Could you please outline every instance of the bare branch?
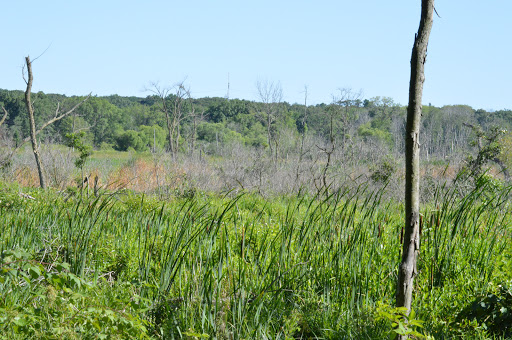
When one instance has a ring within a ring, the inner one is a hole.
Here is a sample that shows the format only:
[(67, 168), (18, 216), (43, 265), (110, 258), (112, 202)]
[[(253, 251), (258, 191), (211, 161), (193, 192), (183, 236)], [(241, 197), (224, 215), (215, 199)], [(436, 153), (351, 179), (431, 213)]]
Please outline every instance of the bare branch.
[(434, 10), (436, 14), (439, 18), (441, 18), (435, 7), (434, 6)]
[(55, 113), (55, 116), (53, 117), (57, 117), (60, 109), (60, 101), (59, 103), (58, 101), (57, 106)]
[(96, 124), (90, 126), (77, 129), (75, 129), (74, 133), (75, 133), (83, 131), (87, 131), (91, 129), (91, 127), (92, 127)]
[[(180, 131), (180, 123), (184, 118), (184, 113), (183, 109), (184, 101), (191, 98), (190, 89), (185, 86), (185, 80), (177, 83), (171, 88), (162, 87), (156, 82), (150, 83), (150, 88), (146, 88), (147, 91), (151, 92), (158, 97), (161, 104), (160, 109), (165, 115), (168, 132), (168, 137), (169, 147), (172, 155), (175, 157), (179, 147)], [(174, 92), (172, 97), (170, 97), (171, 91)]]
[[(64, 118), (69, 115), (80, 106), (84, 103), (91, 97), (91, 92), (87, 97), (80, 102), (75, 105), (75, 106), (66, 112), (59, 115), (59, 103), (56, 112), (55, 117), (49, 120), (40, 127), (35, 133), (36, 136), (45, 128), (50, 125)], [(23, 140), (23, 142), (27, 142), (30, 141), (30, 137), (28, 137)]]
[(50, 43), (46, 49), (38, 56), (32, 60), (30, 61), (33, 63), (35, 61), (39, 58), (46, 53), (47, 50), (51, 47), (52, 43)]
[(2, 106), (2, 111), (4, 112), (4, 116), (3, 117), (0, 121), (0, 126), (2, 126), (2, 125), (6, 119), (8, 115), (8, 113), (6, 109), (4, 109), (6, 108)]
[(22, 68), (22, 77), (24, 81), (26, 84), (27, 85), (28, 85), (28, 81), (25, 76), (25, 65), (23, 65)]
[(30, 57), (28, 55), (25, 59), (27, 68), (28, 80), (26, 89), (25, 94), (25, 102), (28, 113), (29, 118), (30, 130), (30, 136), (29, 140), (31, 140), (33, 152), (34, 154), (39, 176), (41, 189), (45, 189), (46, 185), (45, 182), (43, 164), (42, 164), (37, 142), (35, 126), (34, 111), (33, 106), (31, 100), (31, 91), (33, 79), (33, 75), (31, 65)]

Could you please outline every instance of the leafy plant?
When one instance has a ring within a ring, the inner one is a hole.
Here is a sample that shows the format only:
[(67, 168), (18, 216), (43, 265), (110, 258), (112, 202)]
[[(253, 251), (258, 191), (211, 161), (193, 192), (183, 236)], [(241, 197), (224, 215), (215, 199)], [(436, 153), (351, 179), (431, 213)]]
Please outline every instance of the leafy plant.
[(390, 324), (392, 329), (390, 332), (390, 339), (394, 339), (396, 335), (405, 335), (417, 339), (432, 339), (432, 338), (423, 334), (418, 331), (419, 328), (423, 328), (423, 323), (421, 320), (415, 319), (416, 315), (413, 308), (407, 317), (407, 308), (403, 307), (393, 307), (379, 300), (377, 307), (376, 314), (377, 314), (376, 321), (384, 320)]
[(463, 324), (464, 320), (476, 321), (480, 325), (486, 330), (497, 336), (501, 336), (508, 338), (512, 336), (512, 289), (511, 287), (512, 281), (501, 284), (494, 288), (490, 291), (483, 295), (479, 296), (458, 315), (456, 320), (458, 324)]
[(18, 338), (40, 338), (44, 339), (63, 338), (75, 339), (82, 338), (95, 338), (99, 339), (116, 338), (148, 338), (147, 329), (148, 323), (139, 317), (146, 309), (144, 300), (132, 293), (123, 295), (119, 294), (117, 300), (109, 306), (102, 305), (95, 297), (102, 288), (100, 285), (93, 285), (71, 273), (69, 264), (56, 262), (52, 263), (46, 263), (35, 261), (30, 253), (17, 249), (2, 252), (2, 265), (0, 269), (0, 329), (2, 336)]
[(96, 337), (131, 338), (150, 336), (157, 338), (196, 338), (207, 335), (211, 338), (318, 338), (335, 339), (368, 338), (379, 339), (402, 332), (412, 337), (428, 333), (440, 338), (489, 336), (477, 320), (463, 319), (460, 326), (451, 326), (455, 316), (467, 305), (467, 296), (475, 296), (490, 281), (502, 282), (510, 278), (510, 241), (509, 186), (487, 189), (489, 183), (475, 188), (464, 196), (459, 195), (455, 187), (436, 187), (432, 205), (423, 211), (421, 255), (415, 282), (417, 293), (415, 313), (406, 318), (402, 310), (383, 305), (379, 307), (378, 301), (392, 301), (395, 291), (393, 275), (397, 267), (403, 206), (385, 199), (386, 185), (372, 191), (373, 185), (367, 183), (355, 188), (349, 187), (313, 197), (306, 195), (266, 198), (248, 193), (235, 197), (198, 193), (184, 197), (172, 197), (166, 201), (129, 191), (91, 198), (65, 200), (59, 192), (22, 189), (36, 199), (26, 199), (19, 195), (20, 187), (0, 184), (0, 195), (10, 206), (0, 204), (0, 251), (5, 251), (1, 260), (0, 305), (0, 334), (10, 338), (92, 338)]
[(76, 133), (69, 133), (65, 135), (66, 139), (66, 146), (74, 148), (79, 152), (79, 157), (75, 161), (75, 166), (81, 170), (82, 170), (87, 160), (92, 154), (92, 148), (90, 145), (86, 145), (84, 139), (86, 135), (84, 131)]
[(477, 152), (476, 155), (469, 154), (466, 158), (466, 164), (463, 168), (471, 178), (476, 179), (485, 171), (484, 166), (492, 161), (501, 166), (503, 171), (508, 175), (503, 163), (500, 158), (502, 153), (503, 147), (501, 140), (504, 135), (505, 135), (506, 131), (497, 127), (492, 128), (488, 132), (484, 132), (480, 127), (465, 123), (465, 125), (471, 128), (475, 137), (475, 139), (471, 141), (471, 145), (477, 148)]
[(386, 157), (378, 162), (378, 163), (370, 167), (370, 173), (371, 171), (370, 178), (371, 180), (377, 183), (385, 183), (395, 174), (397, 170), (397, 166), (395, 162), (390, 157)]

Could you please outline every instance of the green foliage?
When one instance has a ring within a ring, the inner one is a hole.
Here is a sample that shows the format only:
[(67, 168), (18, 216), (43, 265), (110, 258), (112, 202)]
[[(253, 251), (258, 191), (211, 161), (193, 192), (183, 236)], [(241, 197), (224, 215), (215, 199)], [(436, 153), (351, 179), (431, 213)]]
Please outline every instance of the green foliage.
[(370, 179), (377, 183), (385, 183), (396, 173), (397, 169), (397, 165), (395, 161), (389, 156), (387, 156), (376, 164), (370, 166)]
[[(97, 147), (101, 145), (112, 145), (121, 150), (127, 150), (131, 147), (138, 152), (153, 147), (153, 133), (149, 127), (156, 128), (157, 148), (164, 148), (165, 141), (159, 133), (161, 129), (167, 133), (165, 115), (160, 111), (158, 98), (152, 95), (145, 98), (113, 96), (103, 97), (92, 97), (77, 109), (76, 114), (49, 126), (42, 133), (43, 140), (47, 137), (63, 136), (79, 129), (88, 129), (85, 140)], [(307, 107), (307, 118), (303, 125), (301, 116), (305, 110), (304, 105), (281, 103), (279, 118), (272, 125), (273, 135), (288, 129), (296, 130), (300, 135), (307, 127), (309, 136), (316, 136), (325, 140), (330, 138), (331, 115), (334, 135), (338, 141), (342, 137), (352, 141), (362, 140), (372, 142), (376, 140), (384, 143), (388, 146), (401, 148), (401, 145), (394, 145), (403, 130), (405, 107), (401, 107), (390, 98), (384, 97), (376, 97), (363, 100), (335, 100), (334, 105), (319, 104)], [(467, 151), (468, 138), (464, 123), (480, 124), (487, 138), (492, 126), (498, 126), (502, 129), (512, 129), (512, 111), (506, 110), (491, 112), (475, 110), (465, 104), (441, 107), (425, 106), (421, 140), (428, 154), (446, 155), (446, 153)], [(196, 114), (204, 111), (204, 119), (209, 123), (222, 123), (225, 128), (240, 134), (245, 144), (259, 147), (267, 145), (266, 131), (261, 121), (262, 104), (244, 100), (206, 97), (189, 100), (194, 104)], [(5, 125), (15, 142), (19, 144), (29, 133), (22, 91), (0, 90), (0, 101), (10, 113)], [(37, 92), (33, 94), (36, 110), (42, 114), (36, 116), (36, 126), (49, 119), (59, 103), (62, 109), (71, 107), (82, 98)], [(180, 123), (180, 130), (184, 139), (190, 139), (193, 119), (186, 115), (191, 108), (186, 104), (184, 110), (185, 115)], [(226, 144), (239, 137), (232, 135), (226, 138)], [(124, 134), (125, 131), (136, 131), (142, 142), (131, 132)], [(500, 159), (510, 162), (504, 155), (500, 155)], [(211, 132), (207, 132), (207, 139), (212, 140)], [(453, 141), (453, 134), (461, 137)], [(117, 138), (126, 139), (118, 144)]]
[(381, 129), (376, 127), (373, 127), (371, 123), (367, 123), (362, 125), (361, 125), (358, 130), (358, 134), (362, 137), (366, 139), (374, 139), (385, 143), (386, 145), (391, 146), (393, 142), (393, 137), (390, 132)]
[(197, 135), (199, 140), (203, 140), (212, 143), (218, 142), (221, 143), (225, 143), (240, 142), (243, 140), (240, 134), (227, 128), (221, 123), (213, 123), (203, 122), (197, 126)]
[(266, 135), (266, 131), (263, 125), (259, 122), (254, 122), (247, 127), (243, 129), (242, 134), (244, 137), (244, 141), (246, 145), (257, 147), (268, 146), (267, 138)]
[(143, 151), (147, 150), (147, 146), (137, 131), (129, 130), (127, 131), (119, 132), (115, 138), (116, 144), (116, 149), (120, 151), (129, 151), (130, 148), (136, 151)]
[(503, 147), (501, 141), (502, 136), (507, 132), (496, 127), (492, 129), (487, 133), (484, 133), (480, 127), (470, 125), (476, 138), (470, 143), (477, 148), (477, 155), (468, 155), (466, 158), (466, 168), (469, 175), (476, 180), (484, 170), (484, 167), (488, 162), (496, 160), (497, 158), (502, 152)]
[[(422, 212), (422, 248), (415, 285), (415, 314), (406, 318), (403, 311), (378, 302), (394, 300), (403, 211), (403, 205), (385, 199), (386, 186), (372, 192), (367, 185), (343, 188), (328, 195), (266, 198), (251, 194), (219, 196), (195, 192), (163, 201), (124, 190), (93, 199), (70, 197), (66, 202), (60, 193), (33, 189), (27, 192), (34, 200), (20, 196), (20, 187), (0, 184), (0, 236), (0, 249), (3, 253), (0, 289), (0, 329), (7, 338), (39, 337), (84, 338), (104, 336), (115, 338), (153, 337), (158, 338), (303, 338), (368, 338), (381, 339), (398, 332), (418, 337), (426, 333), (441, 338), (491, 334), (490, 318), (485, 321), (489, 331), (462, 314), (469, 297), (478, 297), (489, 281), (501, 282), (510, 279), (510, 208), (507, 203), (510, 188), (504, 186), (489, 190), (482, 185), (461, 198), (456, 187), (437, 187), (433, 204)], [(492, 307), (498, 319), (501, 308), (509, 303), (505, 292), (490, 289), (502, 301)]]
[(103, 305), (96, 297), (102, 290), (112, 288), (105, 284), (92, 285), (71, 273), (69, 264), (56, 262), (48, 263), (36, 261), (30, 253), (19, 249), (15, 250), (4, 250), (1, 255), (2, 265), (0, 269), (0, 329), (2, 338), (34, 338), (43, 339), (66, 338), (70, 339), (87, 338), (110, 339), (137, 338), (141, 339), (148, 338), (147, 323), (137, 315), (145, 310), (144, 300), (130, 292), (131, 287), (126, 285), (117, 288), (126, 289), (128, 294), (118, 294), (116, 300), (110, 302), (110, 306)]
[(70, 133), (66, 134), (66, 146), (74, 148), (79, 152), (79, 157), (75, 161), (75, 166), (80, 169), (84, 169), (83, 168), (87, 160), (92, 154), (92, 147), (84, 143), (85, 132), (82, 131), (78, 133)]
[[(154, 149), (158, 150), (162, 150), (166, 142), (167, 133), (165, 129), (157, 125), (149, 126), (141, 125), (139, 128), (139, 135), (141, 139), (143, 144), (147, 146), (152, 150)], [(136, 151), (138, 149), (134, 147)]]
[(114, 149), (113, 144), (109, 144), (109, 143), (102, 142), (100, 146), (99, 145), (99, 150), (106, 151), (114, 151)]
[(389, 339), (395, 339), (396, 335), (403, 335), (412, 337), (416, 339), (434, 339), (419, 332), (418, 328), (423, 328), (423, 321), (415, 319), (416, 315), (415, 311), (412, 308), (409, 315), (407, 315), (407, 308), (403, 307), (393, 307), (388, 304), (379, 301), (376, 310), (376, 322), (383, 320), (390, 324), (391, 328)]
[(510, 287), (512, 281), (495, 286), (491, 286), (492, 290), (483, 295), (479, 296), (458, 315), (456, 321), (456, 325), (460, 327), (466, 325), (465, 320), (475, 321), (484, 329), (497, 336), (508, 338), (512, 337), (512, 290)]

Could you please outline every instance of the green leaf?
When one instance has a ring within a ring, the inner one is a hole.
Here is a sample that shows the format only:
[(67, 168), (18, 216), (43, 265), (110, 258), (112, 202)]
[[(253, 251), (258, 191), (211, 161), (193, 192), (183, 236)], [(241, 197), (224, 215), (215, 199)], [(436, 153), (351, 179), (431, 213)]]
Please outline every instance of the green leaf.
[(55, 268), (60, 272), (62, 272), (64, 270), (69, 271), (70, 269), (70, 265), (67, 263), (59, 263), (55, 265)]
[(81, 282), (80, 278), (79, 278), (75, 275), (71, 273), (68, 274), (70, 275), (68, 275), (72, 283), (72, 286), (77, 287), (79, 290), (81, 287)]
[(28, 320), (24, 319), (26, 318), (20, 317), (18, 316), (13, 319), (14, 324), (19, 325), (17, 326), (23, 327), (27, 325), (28, 324)]
[(32, 266), (28, 268), (28, 271), (32, 279), (38, 279), (41, 275), (41, 271), (39, 267), (37, 266)]

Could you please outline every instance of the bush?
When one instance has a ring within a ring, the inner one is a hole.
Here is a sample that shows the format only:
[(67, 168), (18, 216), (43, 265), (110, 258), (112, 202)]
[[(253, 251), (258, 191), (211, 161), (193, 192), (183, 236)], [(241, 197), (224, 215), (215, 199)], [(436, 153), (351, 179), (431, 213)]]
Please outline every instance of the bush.
[(0, 280), (0, 330), (4, 336), (28, 338), (64, 338), (71, 339), (86, 338), (113, 339), (136, 338), (149, 338), (147, 331), (148, 323), (140, 318), (139, 314), (147, 309), (143, 299), (134, 294), (129, 284), (124, 283), (124, 287), (118, 286), (115, 301), (108, 306), (103, 305), (97, 298), (99, 290), (111, 289), (110, 285), (92, 285), (70, 272), (70, 264), (54, 262), (50, 264), (36, 261), (30, 253), (18, 249), (3, 251), (1, 255)]
[(376, 164), (370, 167), (370, 173), (371, 171), (370, 178), (371, 180), (377, 183), (384, 183), (388, 181), (391, 177), (391, 176), (395, 174), (397, 169), (397, 165), (392, 158), (388, 156), (382, 160), (381, 160)]
[(475, 321), (485, 329), (497, 336), (502, 336), (506, 338), (512, 337), (512, 290), (511, 288), (512, 280), (507, 283), (501, 284), (496, 287), (492, 287), (491, 290), (484, 295), (479, 296), (458, 315), (456, 321), (459, 325), (469, 324), (465, 321)]
[(138, 132), (130, 130), (119, 133), (115, 139), (117, 144), (115, 148), (119, 151), (126, 151), (130, 148), (132, 148), (136, 151), (146, 151), (147, 147), (144, 143)]

